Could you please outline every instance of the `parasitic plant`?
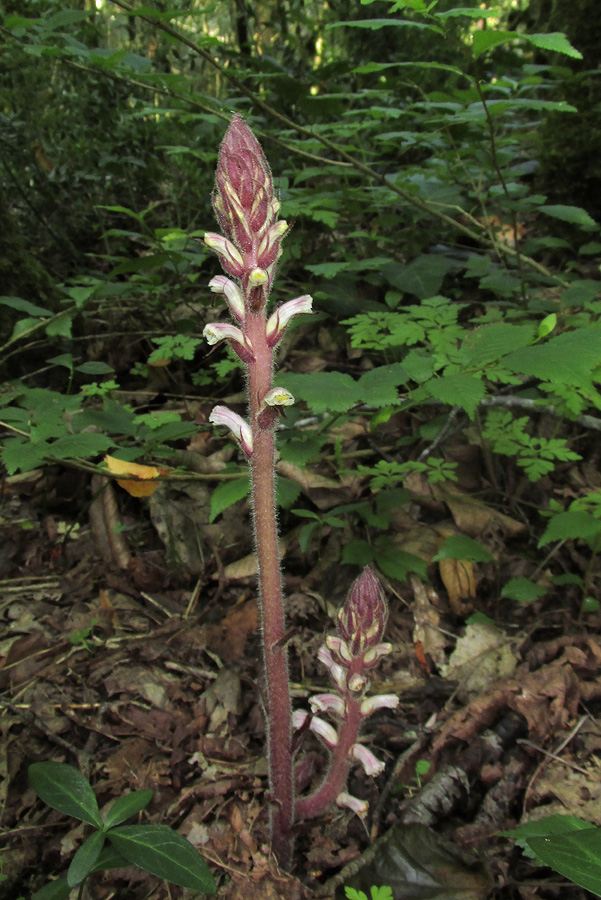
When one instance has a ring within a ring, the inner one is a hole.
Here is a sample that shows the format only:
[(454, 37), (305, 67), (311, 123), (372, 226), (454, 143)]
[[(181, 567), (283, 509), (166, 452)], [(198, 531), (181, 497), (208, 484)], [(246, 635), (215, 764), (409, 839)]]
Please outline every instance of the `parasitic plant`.
[[(292, 718), (286, 641), (284, 601), (278, 549), (275, 491), (275, 429), (281, 409), (295, 402), (288, 390), (273, 385), (274, 352), (293, 316), (312, 312), (312, 298), (306, 294), (281, 305), (268, 316), (266, 309), (283, 238), (290, 226), (278, 217), (279, 205), (268, 163), (256, 138), (240, 116), (234, 115), (219, 150), (213, 205), (222, 233), (205, 233), (204, 243), (218, 255), (227, 277), (218, 275), (209, 282), (212, 291), (223, 296), (235, 323), (211, 323), (204, 328), (204, 336), (211, 345), (224, 339), (247, 367), (248, 420), (221, 405), (214, 408), (209, 421), (229, 428), (249, 462), (251, 473), (253, 517), (259, 580), (259, 604), (261, 616), (271, 799), (271, 845), (282, 867), (291, 865), (293, 820), (318, 816), (332, 800), (364, 816), (367, 805), (343, 791), (352, 761), (360, 762), (368, 774), (379, 774), (384, 766), (357, 740), (362, 719), (379, 707), (395, 707), (398, 699), (390, 694), (366, 700), (367, 672), (391, 646), (381, 642), (387, 616), (386, 602), (375, 574), (368, 568), (354, 583), (339, 616), (338, 634), (328, 638), (318, 655), (329, 671), (338, 693), (319, 695), (311, 700), (312, 712), (295, 712), (294, 726), (310, 728), (331, 752), (330, 766), (321, 787), (308, 796), (295, 798), (292, 740)], [(333, 714), (339, 722), (339, 731), (315, 713)]]

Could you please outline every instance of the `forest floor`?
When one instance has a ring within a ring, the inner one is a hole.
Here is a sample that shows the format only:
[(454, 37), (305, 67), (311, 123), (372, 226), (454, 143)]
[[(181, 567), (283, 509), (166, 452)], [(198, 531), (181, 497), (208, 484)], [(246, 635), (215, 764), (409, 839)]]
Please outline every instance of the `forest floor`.
[[(596, 720), (601, 694), (600, 613), (581, 616), (575, 587), (552, 588), (528, 605), (499, 599), (499, 583), (533, 572), (526, 493), (503, 506), (491, 501), (490, 473), (475, 449), (457, 442), (459, 481), (449, 487), (413, 480), (414, 502), (394, 513), (391, 527), (402, 549), (431, 560), (442, 535), (458, 532), (483, 541), (496, 558), (492, 563), (429, 562), (430, 584), (413, 575), (405, 585), (383, 579), (391, 609), (387, 637), (394, 649), (375, 672), (371, 692), (397, 692), (401, 705), (370, 717), (365, 736), (387, 770), (375, 781), (353, 770), (349, 791), (371, 802), (365, 823), (338, 808), (297, 827), (293, 875), (281, 874), (269, 852), (267, 824), (269, 804), (252, 540), (247, 509), (239, 504), (208, 524), (209, 481), (162, 485), (150, 499), (134, 499), (113, 482), (102, 491), (84, 472), (56, 466), (8, 480), (3, 488), (0, 527), (0, 729), (0, 854), (4, 900), (28, 898), (50, 878), (64, 872), (87, 829), (41, 803), (28, 783), (29, 764), (49, 760), (72, 763), (91, 779), (102, 810), (125, 791), (151, 788), (155, 795), (141, 821), (176, 827), (204, 855), (220, 884), (219, 897), (233, 899), (334, 897), (351, 875), (346, 868), (385, 834), (388, 846), (364, 874), (363, 885), (392, 884), (394, 900), (581, 898), (591, 895), (529, 860), (500, 831), (552, 813), (571, 814), (601, 826), (601, 730)], [(329, 688), (317, 652), (358, 569), (339, 564), (342, 544), (353, 537), (348, 530), (326, 526), (305, 554), (299, 549), (297, 519), (282, 516), (283, 550), (295, 708), (308, 708), (309, 695)], [(86, 890), (93, 900), (160, 900), (191, 895), (132, 867), (95, 875)], [(323, 461), (304, 476), (303, 493), (321, 511), (356, 500), (366, 488), (358, 479), (336, 480)], [(220, 437), (203, 435), (190, 448), (216, 470), (233, 448)], [(337, 436), (344, 453), (374, 445), (366, 422), (357, 421)], [(593, 478), (584, 466), (537, 484), (538, 495), (571, 489), (569, 480)], [(573, 541), (559, 549), (563, 570), (583, 572), (589, 563)], [(323, 748), (308, 740), (305, 746), (318, 772)], [(409, 423), (397, 416), (387, 425), (392, 440)], [(537, 572), (538, 584), (547, 577), (545, 560)]]

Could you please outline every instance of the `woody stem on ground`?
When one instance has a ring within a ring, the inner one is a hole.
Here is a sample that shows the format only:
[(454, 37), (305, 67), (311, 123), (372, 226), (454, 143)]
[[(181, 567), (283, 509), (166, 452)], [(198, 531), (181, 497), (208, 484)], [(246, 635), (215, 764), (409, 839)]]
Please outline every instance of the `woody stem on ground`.
[(260, 610), (262, 628), (266, 699), (266, 722), (269, 750), (270, 785), (272, 797), (271, 829), (273, 849), (283, 868), (291, 862), (291, 831), (294, 805), (291, 742), (291, 711), (287, 648), (284, 642), (285, 619), (281, 572), (279, 559), (275, 491), (275, 438), (273, 429), (262, 430), (259, 425), (260, 400), (271, 390), (273, 350), (267, 346), (265, 313), (263, 309), (257, 312), (248, 312), (246, 319), (246, 334), (253, 346), (255, 361), (248, 364), (248, 387), (250, 420), (253, 439), (253, 452), (250, 462), (251, 472), (254, 528), (258, 566)]

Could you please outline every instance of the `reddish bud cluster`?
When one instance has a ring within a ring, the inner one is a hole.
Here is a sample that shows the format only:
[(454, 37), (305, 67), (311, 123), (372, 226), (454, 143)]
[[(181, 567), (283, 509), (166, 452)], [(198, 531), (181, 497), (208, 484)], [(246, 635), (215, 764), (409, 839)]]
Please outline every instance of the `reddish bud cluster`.
[(220, 147), (216, 175), (216, 186), (213, 196), (213, 206), (224, 236), (207, 234), (205, 242), (220, 255), (224, 271), (241, 281), (244, 293), (252, 290), (251, 307), (260, 308), (267, 298), (273, 277), (274, 267), (281, 252), (280, 243), (288, 228), (287, 222), (277, 220), (280, 205), (275, 193), (270, 168), (260, 145), (249, 128), (240, 116), (234, 115)]
[(365, 567), (362, 574), (353, 582), (345, 602), (338, 614), (338, 634), (347, 645), (352, 657), (357, 657), (380, 643), (384, 633), (388, 616), (387, 604), (380, 583), (371, 568)]

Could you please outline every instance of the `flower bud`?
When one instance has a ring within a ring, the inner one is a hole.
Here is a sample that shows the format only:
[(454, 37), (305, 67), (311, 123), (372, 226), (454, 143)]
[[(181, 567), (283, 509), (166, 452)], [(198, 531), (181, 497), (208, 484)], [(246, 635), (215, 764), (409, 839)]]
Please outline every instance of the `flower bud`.
[(388, 615), (388, 609), (380, 583), (371, 568), (365, 567), (363, 573), (353, 582), (346, 601), (338, 612), (338, 634), (348, 645), (353, 656), (358, 657), (370, 648), (379, 644), (385, 629)]

